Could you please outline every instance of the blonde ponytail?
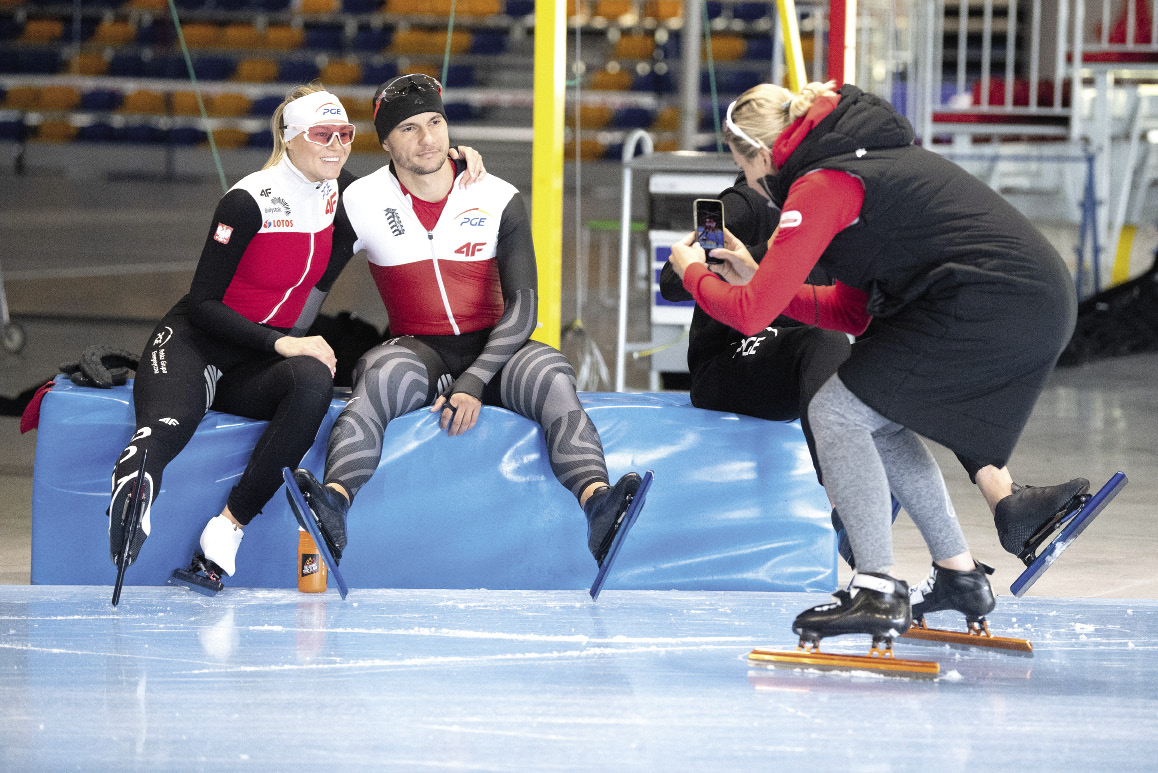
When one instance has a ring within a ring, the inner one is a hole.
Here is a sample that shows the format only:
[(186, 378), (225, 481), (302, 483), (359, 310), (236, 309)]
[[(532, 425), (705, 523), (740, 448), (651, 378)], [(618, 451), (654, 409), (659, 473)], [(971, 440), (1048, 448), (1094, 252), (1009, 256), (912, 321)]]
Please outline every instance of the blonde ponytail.
[(752, 158), (762, 149), (771, 149), (774, 142), (789, 124), (806, 114), (817, 99), (823, 96), (835, 96), (835, 81), (823, 83), (815, 82), (807, 84), (797, 95), (782, 86), (770, 84), (760, 84), (743, 93), (735, 102), (731, 112), (731, 122), (756, 145), (727, 127), (724, 132), (724, 139), (744, 158)]

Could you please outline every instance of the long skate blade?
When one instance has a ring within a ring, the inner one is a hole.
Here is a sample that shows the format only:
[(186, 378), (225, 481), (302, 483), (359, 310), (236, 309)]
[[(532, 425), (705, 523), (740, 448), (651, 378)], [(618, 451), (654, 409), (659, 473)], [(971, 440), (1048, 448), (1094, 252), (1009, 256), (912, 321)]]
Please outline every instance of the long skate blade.
[(939, 663), (932, 661), (913, 660), (869, 655), (844, 655), (801, 650), (791, 651), (779, 651), (756, 649), (749, 653), (748, 660), (756, 665), (767, 665), (780, 668), (811, 669), (838, 671), (865, 671), (878, 672), (885, 675), (924, 678), (936, 678), (939, 674)]
[(621, 523), (598, 571), (595, 579), (589, 591), (592, 601), (596, 601), (607, 578), (618, 552), (644, 504), (647, 492), (653, 479), (653, 472), (649, 470), (643, 476), (640, 487), (636, 492)]
[(1034, 646), (1028, 640), (996, 636), (982, 631), (954, 631), (926, 627), (914, 622), (907, 632), (902, 634), (902, 638), (967, 647), (980, 647), (1000, 649), (1032, 656)]
[(167, 582), (171, 585), (188, 587), (192, 590), (207, 596), (214, 596), (225, 588), (221, 581), (216, 581), (194, 572), (178, 568), (173, 571)]
[(286, 490), (291, 510), (300, 525), (311, 535), (320, 554), (325, 562), (329, 572), (338, 585), (341, 598), (345, 601), (348, 589), (333, 557), (321, 533), (316, 520), (293, 477), (292, 470), (287, 466), (283, 470), (283, 478), (286, 484)]
[(1126, 475), (1119, 471), (1113, 475), (1105, 485), (1085, 503), (1082, 507), (1069, 521), (1058, 537), (1045, 548), (1037, 559), (1011, 584), (1010, 589), (1015, 596), (1021, 597), (1089, 525), (1128, 482)]
[(148, 452), (146, 448), (142, 452), (140, 464), (135, 482), (135, 487), (130, 494), (131, 498), (129, 520), (125, 527), (125, 532), (117, 566), (118, 570), (111, 602), (114, 607), (118, 605), (123, 586), (124, 578), (129, 563), (128, 559), (133, 541), (140, 524), (144, 509), (141, 496), (145, 472), (145, 465)]

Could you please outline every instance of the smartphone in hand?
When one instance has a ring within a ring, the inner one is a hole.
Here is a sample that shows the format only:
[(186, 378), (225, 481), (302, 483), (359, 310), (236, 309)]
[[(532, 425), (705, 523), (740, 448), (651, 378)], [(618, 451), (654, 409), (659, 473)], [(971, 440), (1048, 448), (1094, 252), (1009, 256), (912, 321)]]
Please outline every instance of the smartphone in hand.
[[(695, 199), (694, 204), (694, 217), (697, 242), (707, 252), (724, 246), (724, 210), (722, 201), (715, 199)], [(706, 259), (708, 264), (720, 264), (725, 261), (708, 255)]]

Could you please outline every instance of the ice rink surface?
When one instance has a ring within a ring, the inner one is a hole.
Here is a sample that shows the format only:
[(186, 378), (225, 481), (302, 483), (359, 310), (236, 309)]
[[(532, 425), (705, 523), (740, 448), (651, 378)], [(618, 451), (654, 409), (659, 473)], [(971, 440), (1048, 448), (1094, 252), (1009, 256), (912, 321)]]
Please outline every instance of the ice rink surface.
[[(288, 590), (231, 589), (212, 599), (173, 587), (126, 587), (119, 609), (110, 607), (108, 587), (0, 586), (0, 768), (7, 770), (347, 770), (925, 770), (1155, 770), (1158, 732), (1158, 600), (1001, 598), (990, 620), (994, 634), (1032, 639), (1033, 656), (897, 641), (897, 656), (939, 660), (942, 675), (934, 681), (871, 675), (770, 670), (750, 666), (745, 656), (753, 647), (795, 648), (790, 622), (800, 610), (828, 599), (820, 594), (606, 591), (594, 605), (583, 592), (357, 590), (343, 603), (334, 591), (315, 597)], [(869, 647), (866, 636), (827, 640), (824, 650), (860, 654)], [(954, 628), (961, 620), (945, 612), (929, 622)]]

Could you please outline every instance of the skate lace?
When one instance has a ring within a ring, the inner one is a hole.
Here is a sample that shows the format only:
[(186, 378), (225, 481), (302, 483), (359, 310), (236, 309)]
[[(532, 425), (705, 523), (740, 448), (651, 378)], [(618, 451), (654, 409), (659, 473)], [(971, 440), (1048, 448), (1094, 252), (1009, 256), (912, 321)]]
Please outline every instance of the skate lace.
[(935, 569), (931, 569), (929, 576), (918, 585), (914, 586), (910, 589), (910, 603), (920, 603), (926, 596), (931, 594), (933, 590), (935, 581)]

